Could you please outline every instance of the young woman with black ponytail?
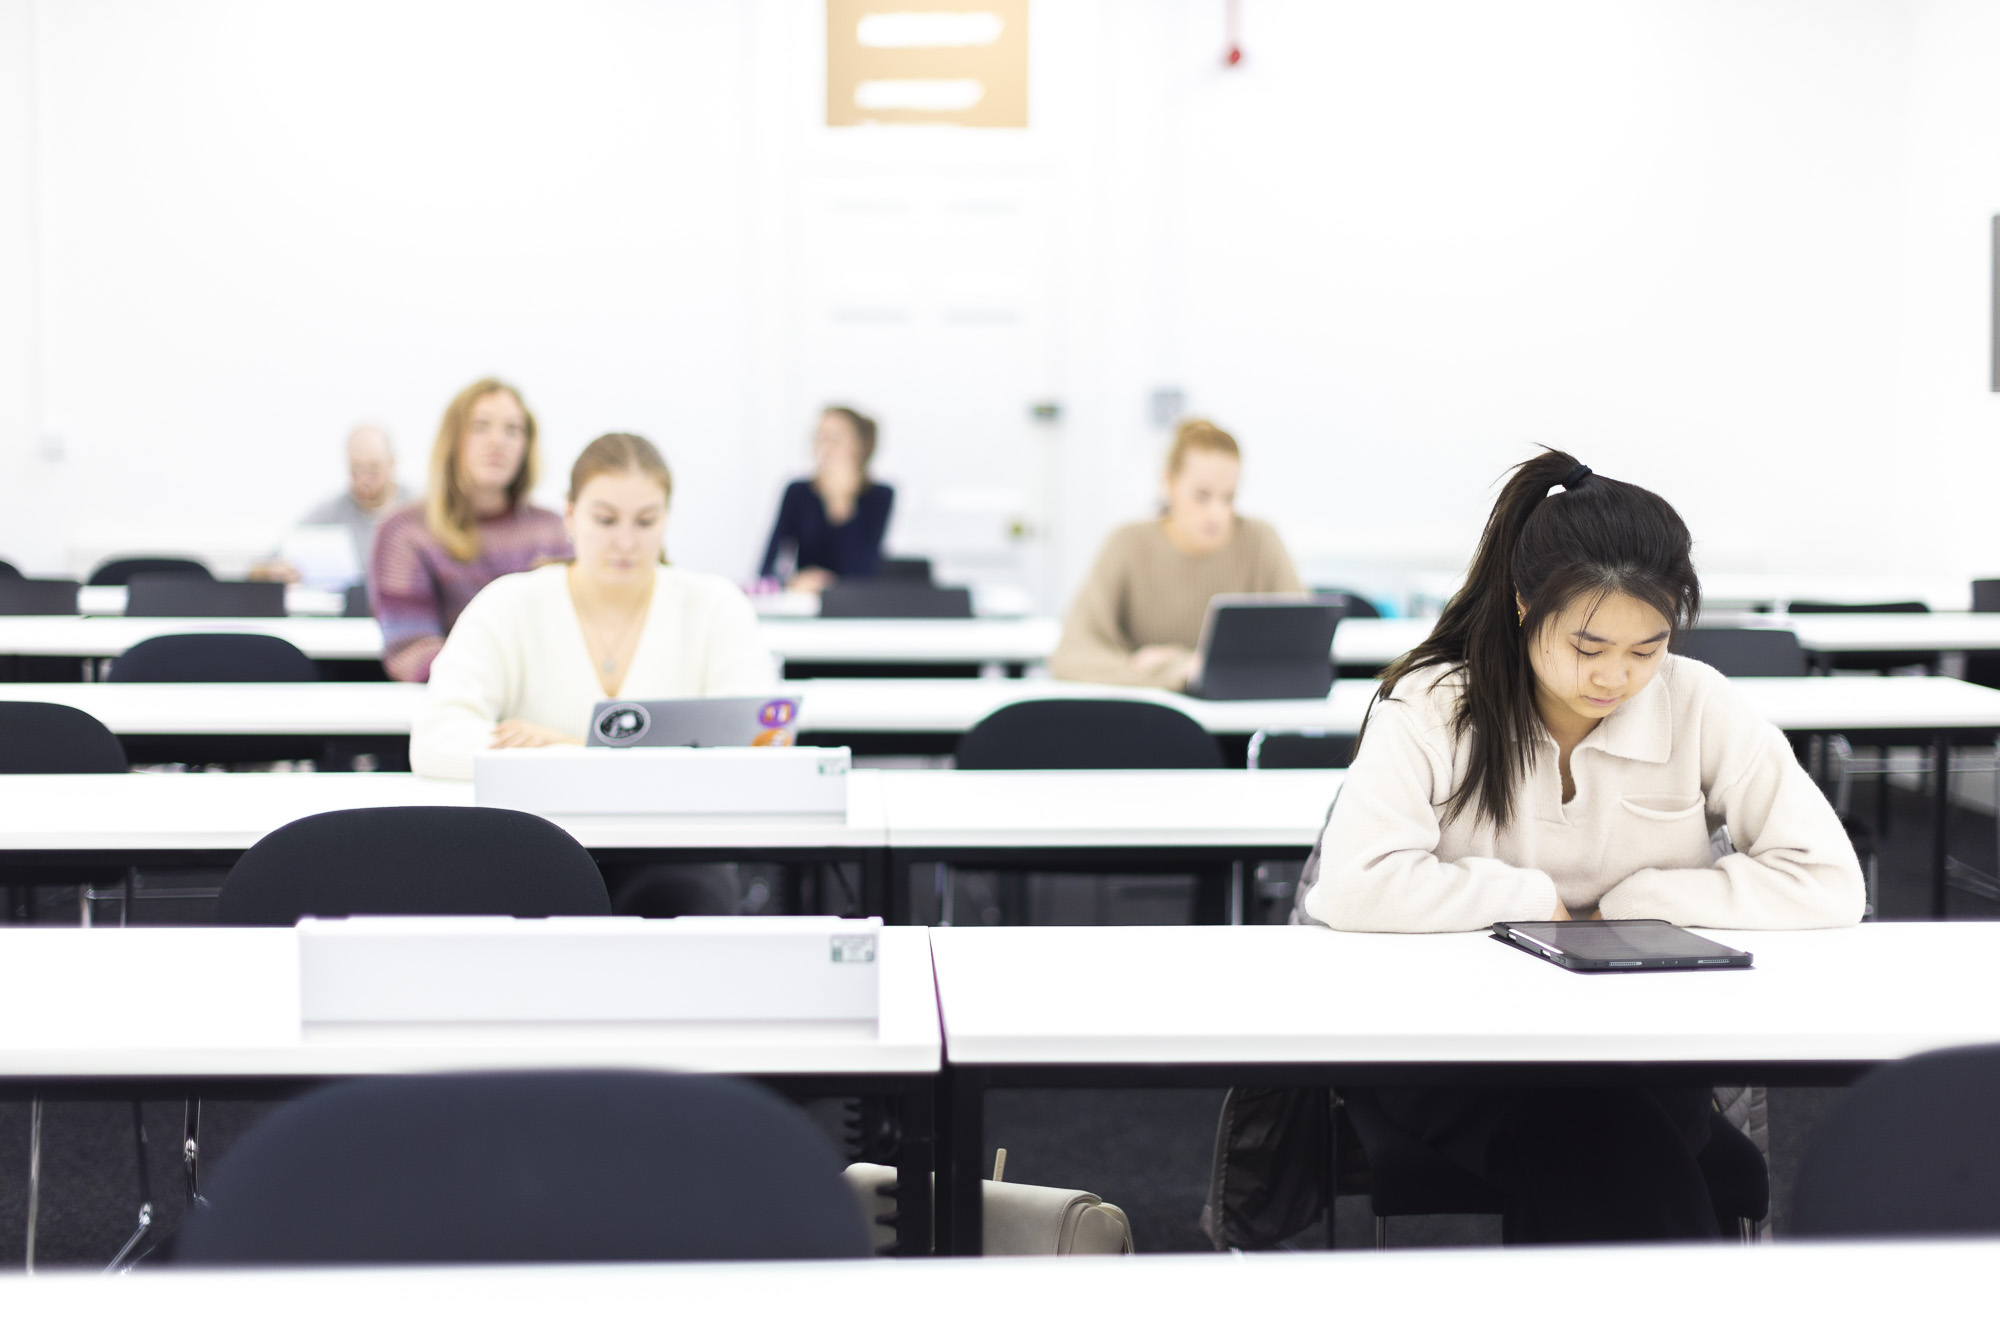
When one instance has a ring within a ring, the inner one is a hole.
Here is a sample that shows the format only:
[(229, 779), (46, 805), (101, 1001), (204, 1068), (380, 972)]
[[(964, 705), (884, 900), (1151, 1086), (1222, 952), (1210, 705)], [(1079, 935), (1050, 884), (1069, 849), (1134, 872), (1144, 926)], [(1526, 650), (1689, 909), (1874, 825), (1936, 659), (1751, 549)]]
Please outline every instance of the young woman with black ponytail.
[[(1315, 858), (1318, 873), (1300, 899), (1304, 917), (1344, 931), (1470, 932), (1504, 919), (1661, 918), (1692, 927), (1794, 929), (1854, 924), (1864, 911), (1863, 875), (1838, 819), (1776, 728), (1756, 715), (1713, 668), (1669, 651), (1698, 615), (1699, 589), (1687, 527), (1668, 503), (1648, 490), (1598, 475), (1567, 454), (1549, 450), (1514, 469), (1489, 519), (1464, 587), (1449, 603), (1429, 639), (1389, 668)], [(1364, 1099), (1503, 1191), (1509, 1239), (1559, 1241), (1715, 1235), (1717, 1227), (1695, 1157), (1707, 1139), (1709, 1090), (1371, 1090)]]

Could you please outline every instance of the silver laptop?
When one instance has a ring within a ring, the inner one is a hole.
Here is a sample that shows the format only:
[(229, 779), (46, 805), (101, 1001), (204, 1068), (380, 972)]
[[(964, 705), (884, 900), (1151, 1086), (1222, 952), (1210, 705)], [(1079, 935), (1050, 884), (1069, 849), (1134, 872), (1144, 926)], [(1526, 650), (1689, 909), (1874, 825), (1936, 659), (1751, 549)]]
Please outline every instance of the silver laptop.
[(623, 748), (637, 746), (700, 747), (789, 746), (795, 743), (800, 700), (797, 696), (757, 696), (659, 700), (606, 700), (595, 704), (585, 745)]

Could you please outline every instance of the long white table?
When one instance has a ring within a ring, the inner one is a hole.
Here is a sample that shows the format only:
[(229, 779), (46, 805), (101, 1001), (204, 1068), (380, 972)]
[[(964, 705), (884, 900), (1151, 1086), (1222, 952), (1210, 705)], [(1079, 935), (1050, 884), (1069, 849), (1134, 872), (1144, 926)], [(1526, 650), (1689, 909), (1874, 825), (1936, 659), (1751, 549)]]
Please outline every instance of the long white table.
[[(339, 592), (292, 583), (285, 588), (285, 605), (287, 614), (295, 616), (342, 616), (345, 609), (345, 596)], [(130, 588), (124, 585), (85, 585), (78, 590), (78, 609), (81, 614), (96, 616), (124, 614)]]
[(1384, 1253), (1180, 1255), (1094, 1260), (1059, 1258), (933, 1259), (917, 1265), (867, 1261), (269, 1270), (143, 1270), (120, 1282), (68, 1275), (0, 1279), (0, 1301), (23, 1328), (141, 1328), (167, 1334), (262, 1334), (280, 1311), (287, 1327), (303, 1330), (466, 1328), (495, 1334), (672, 1323), (677, 1329), (808, 1329), (826, 1334), (874, 1334), (886, 1327), (932, 1323), (955, 1331), (1012, 1333), (1049, 1323), (1052, 1311), (1081, 1328), (1212, 1330), (1241, 1326), (1247, 1313), (1337, 1312), (1342, 1324), (1370, 1330), (1533, 1330), (1569, 1312), (1581, 1319), (1614, 1317), (1619, 1330), (1680, 1334), (1690, 1321), (1687, 1303), (1652, 1298), (1670, 1289), (1751, 1328), (1926, 1330), (1958, 1327), (1990, 1302), (1989, 1276), (2000, 1262), (2000, 1241), (1812, 1245), (1434, 1249)]
[[(976, 1196), (955, 1189), (981, 1174), (983, 1093), (987, 1087), (1142, 1082), (1189, 1085), (1452, 1082), (1494, 1077), (1544, 1083), (1579, 1078), (1583, 1066), (1635, 1080), (1687, 1083), (1841, 1082), (1872, 1064), (1949, 1046), (2000, 1040), (2000, 1009), (1989, 982), (2000, 922), (1870, 924), (1838, 931), (1780, 933), (1704, 931), (1713, 938), (1754, 952), (1755, 968), (1746, 971), (1579, 976), (1477, 934), (1413, 936), (1344, 933), (1308, 928), (1046, 928), (1030, 931), (959, 929), (933, 931), (932, 947), (952, 1079), (953, 1147), (939, 1216), (960, 1251), (976, 1250)], [(1023, 978), (1062, 979), (1061, 986), (1023, 986)]]
[(832, 1089), (880, 1098), (896, 1129), (896, 1165), (909, 1207), (902, 1246), (912, 1252), (929, 1250), (928, 1183), (932, 1169), (933, 1082), (942, 1064), (941, 1036), (926, 932), (920, 928), (884, 927), (878, 941), (879, 1013), (875, 1023), (702, 1022), (310, 1024), (303, 1021), (298, 934), (290, 928), (192, 927), (154, 930), (0, 930), (0, 1083), (37, 1096), (192, 1096), (345, 1077), (493, 1070), (631, 1069), (751, 1075), (806, 1094)]
[[(1206, 701), (1163, 690), (1040, 680), (851, 680), (792, 681), (782, 689), (802, 696), (802, 731), (837, 737), (957, 737), (996, 709), (1024, 700), (1094, 698), (1147, 700), (1185, 711), (1218, 737), (1246, 737), (1259, 731), (1319, 730), (1348, 735), (1358, 730), (1377, 687), (1371, 680), (1340, 680), (1323, 700)], [(0, 700), (37, 700), (65, 704), (92, 713), (119, 735), (407, 735), (423, 697), (422, 686), (388, 682), (328, 682), (284, 685), (173, 685), (53, 683), (0, 684)], [(1739, 678), (1734, 684), (1767, 719), (1786, 731), (1874, 731), (2000, 730), (2000, 692), (1945, 677), (1808, 677), (1804, 678)]]

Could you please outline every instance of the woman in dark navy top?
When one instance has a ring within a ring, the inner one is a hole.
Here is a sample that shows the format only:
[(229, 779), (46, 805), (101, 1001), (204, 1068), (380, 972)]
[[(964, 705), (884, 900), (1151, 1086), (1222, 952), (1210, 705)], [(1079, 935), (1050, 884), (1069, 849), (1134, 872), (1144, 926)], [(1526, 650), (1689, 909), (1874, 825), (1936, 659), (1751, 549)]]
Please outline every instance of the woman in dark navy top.
[(790, 590), (819, 592), (842, 576), (866, 577), (876, 573), (894, 498), (893, 488), (870, 480), (868, 466), (876, 445), (876, 421), (850, 408), (835, 406), (824, 410), (813, 438), (817, 471), (810, 481), (793, 481), (786, 489), (761, 568), (763, 577), (783, 579)]

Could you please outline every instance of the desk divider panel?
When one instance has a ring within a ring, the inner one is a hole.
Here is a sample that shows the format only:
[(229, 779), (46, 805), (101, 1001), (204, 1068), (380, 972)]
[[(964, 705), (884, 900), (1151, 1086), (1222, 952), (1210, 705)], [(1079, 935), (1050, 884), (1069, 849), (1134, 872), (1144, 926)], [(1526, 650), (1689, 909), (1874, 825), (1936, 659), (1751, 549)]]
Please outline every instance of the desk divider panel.
[(375, 917), (302, 921), (297, 929), (304, 1024), (397, 1023), (877, 1023), (880, 1015), (878, 956), (880, 918), (557, 918)]

